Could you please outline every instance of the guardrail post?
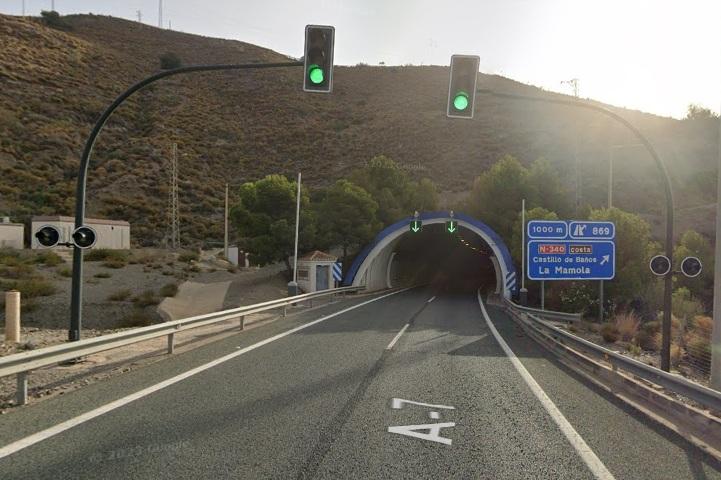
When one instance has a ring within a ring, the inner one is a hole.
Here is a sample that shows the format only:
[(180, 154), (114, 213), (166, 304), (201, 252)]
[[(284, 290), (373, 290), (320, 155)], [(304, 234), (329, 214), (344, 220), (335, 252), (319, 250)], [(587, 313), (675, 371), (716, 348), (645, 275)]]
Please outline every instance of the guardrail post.
[(173, 354), (174, 352), (174, 333), (169, 333), (167, 339), (167, 353), (169, 354)]
[(244, 330), (244, 322), (245, 316), (240, 316), (239, 321), (239, 326), (240, 330)]
[(20, 326), (21, 304), (20, 292), (16, 290), (13, 290), (5, 292), (5, 342), (10, 343), (10, 342), (19, 343), (20, 341)]
[(313, 300), (311, 297), (309, 300), (309, 308), (312, 308), (313, 306)]
[(17, 380), (16, 403), (18, 405), (24, 405), (27, 403), (28, 391), (28, 376), (29, 372), (21, 372), (17, 374)]
[(282, 317), (285, 318), (287, 314), (287, 305), (284, 305), (283, 308), (283, 312)]

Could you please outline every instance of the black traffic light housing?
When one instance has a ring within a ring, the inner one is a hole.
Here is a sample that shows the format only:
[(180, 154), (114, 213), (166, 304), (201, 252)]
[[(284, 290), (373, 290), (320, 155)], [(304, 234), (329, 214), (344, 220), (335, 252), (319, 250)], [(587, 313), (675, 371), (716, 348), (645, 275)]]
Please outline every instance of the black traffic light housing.
[(684, 258), (681, 264), (681, 271), (686, 277), (693, 278), (699, 276), (702, 271), (702, 265), (699, 259), (696, 257), (689, 256), (689, 257)]
[(476, 89), (477, 77), (480, 61), (479, 56), (463, 55), (452, 55), (451, 59), (449, 88), (447, 110), (447, 116), (451, 118), (465, 118), (469, 119), (473, 118)]
[(45, 225), (38, 230), (34, 235), (40, 245), (45, 248), (50, 248), (54, 247), (59, 244), (60, 238), (60, 234), (59, 230), (55, 227), (51, 225)]
[(94, 229), (90, 227), (86, 226), (82, 226), (74, 230), (72, 236), (73, 244), (78, 248), (82, 249), (86, 249), (90, 248), (94, 246), (97, 240), (97, 235)]
[(307, 25), (305, 31), (304, 79), (303, 90), (307, 92), (330, 93), (332, 90), (334, 37), (335, 29), (331, 26)]

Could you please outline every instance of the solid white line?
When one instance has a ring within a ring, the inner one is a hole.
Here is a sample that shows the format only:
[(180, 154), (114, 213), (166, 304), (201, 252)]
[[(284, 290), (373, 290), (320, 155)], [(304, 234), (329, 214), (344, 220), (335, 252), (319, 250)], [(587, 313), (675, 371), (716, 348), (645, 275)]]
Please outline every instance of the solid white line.
[(406, 324), (398, 333), (389, 344), (386, 348), (386, 350), (390, 350), (402, 335), (409, 326), (409, 324)]
[(329, 319), (374, 302), (407, 290), (407, 288), (377, 297), (315, 320), (251, 345), (161, 382), (68, 420), (19, 440), (0, 448), (0, 458), (4, 458), (25, 448), (40, 442), (88, 421), (181, 381), (267, 344)]
[(431, 297), (427, 302), (428, 303), (430, 303), (437, 297), (435, 296)]
[(526, 369), (496, 329), (489, 317), (481, 298), (479, 289), (478, 296), (478, 301), (485, 320), (495, 338), (511, 361), (513, 365), (534, 394), (585, 463), (598, 480), (614, 480), (614, 477), (556, 406)]

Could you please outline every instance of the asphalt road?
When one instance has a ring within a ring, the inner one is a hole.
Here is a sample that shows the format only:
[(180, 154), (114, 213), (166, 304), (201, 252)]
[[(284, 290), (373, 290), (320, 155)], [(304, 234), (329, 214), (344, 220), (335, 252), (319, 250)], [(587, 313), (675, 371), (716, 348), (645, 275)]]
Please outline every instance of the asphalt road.
[[(253, 329), (155, 364), (13, 412), (0, 417), (0, 479), (263, 478), (345, 478), (582, 479), (605, 478), (652, 479), (721, 478), (717, 466), (677, 436), (646, 421), (568, 371), (518, 330), (502, 312), (487, 306), (487, 314), (526, 372), (522, 375), (489, 329), (475, 294), (452, 294), (416, 289), (380, 298), (364, 297), (328, 306)], [(143, 392), (129, 402), (127, 395)]]

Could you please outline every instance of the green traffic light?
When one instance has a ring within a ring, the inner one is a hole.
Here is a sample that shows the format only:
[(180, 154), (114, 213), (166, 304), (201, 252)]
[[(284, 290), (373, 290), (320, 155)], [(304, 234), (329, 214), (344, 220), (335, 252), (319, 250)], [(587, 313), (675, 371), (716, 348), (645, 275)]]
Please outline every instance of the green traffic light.
[(469, 104), (469, 98), (467, 93), (461, 91), (456, 94), (453, 100), (453, 104), (455, 109), (461, 111), (465, 110)]
[(313, 84), (319, 84), (323, 83), (324, 79), (324, 73), (322, 69), (317, 64), (313, 64), (309, 66), (308, 72), (309, 78)]

